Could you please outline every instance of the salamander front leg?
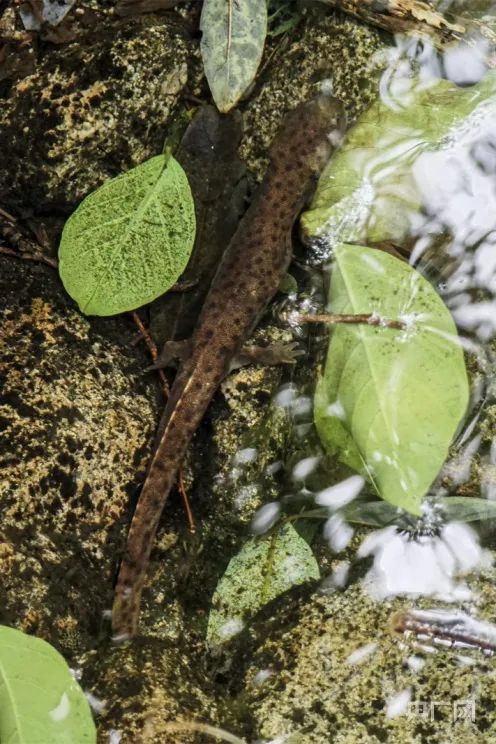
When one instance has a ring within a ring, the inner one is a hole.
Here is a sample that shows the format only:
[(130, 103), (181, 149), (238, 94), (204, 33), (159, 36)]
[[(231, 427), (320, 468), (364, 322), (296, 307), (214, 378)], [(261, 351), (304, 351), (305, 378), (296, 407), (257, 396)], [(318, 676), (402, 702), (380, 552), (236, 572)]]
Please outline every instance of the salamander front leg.
[(266, 347), (251, 345), (243, 346), (231, 363), (229, 372), (250, 364), (256, 364), (268, 366), (283, 364), (292, 364), (296, 363), (298, 357), (303, 355), (304, 351), (300, 349), (296, 342), (285, 343), (283, 342), (276, 342)]

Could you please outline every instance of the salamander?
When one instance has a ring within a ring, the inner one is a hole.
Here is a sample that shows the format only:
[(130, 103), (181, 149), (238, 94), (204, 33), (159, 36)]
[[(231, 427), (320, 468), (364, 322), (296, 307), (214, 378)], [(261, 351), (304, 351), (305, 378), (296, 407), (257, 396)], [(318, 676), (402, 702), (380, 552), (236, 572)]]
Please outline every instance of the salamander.
[(291, 233), (293, 225), (301, 209), (312, 196), (318, 176), (334, 150), (345, 125), (340, 102), (323, 92), (309, 101), (300, 104), (287, 114), (269, 150), (270, 166), (222, 258), (201, 312), (189, 346), (189, 354), (180, 365), (159, 427), (160, 439), (149, 468), (132, 520), (117, 580), (112, 613), (112, 628), (115, 641), (131, 637), (137, 632), (141, 595), (154, 539), (163, 508), (189, 444), (214, 394), (267, 305), (276, 293), (281, 280), (287, 271), (292, 255)]

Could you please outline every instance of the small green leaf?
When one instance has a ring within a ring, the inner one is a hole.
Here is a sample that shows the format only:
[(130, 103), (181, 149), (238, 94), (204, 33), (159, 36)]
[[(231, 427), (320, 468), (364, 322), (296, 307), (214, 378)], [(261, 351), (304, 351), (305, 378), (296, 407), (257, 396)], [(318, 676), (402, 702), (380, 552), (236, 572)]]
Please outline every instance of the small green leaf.
[(315, 397), (315, 420), (322, 441), (331, 453), (338, 452), (345, 463), (368, 476), (383, 499), (414, 514), (420, 514), (421, 500), (438, 474), (447, 456), (449, 446), (466, 409), (469, 390), (463, 354), (451, 315), (431, 284), (407, 264), (381, 251), (357, 246), (340, 244), (336, 249), (329, 298), (331, 312), (346, 314), (376, 313), (384, 318), (404, 320), (408, 324), (405, 330), (364, 325), (337, 325), (332, 333), (324, 375), (319, 381)]
[(201, 17), (200, 26), (202, 32), (201, 51), (206, 75), (215, 103), (221, 112), (227, 112), (237, 103), (255, 77), (262, 56), (267, 30), (267, 11), (266, 0), (204, 0)]
[(291, 273), (286, 273), (281, 280), (278, 288), (278, 292), (288, 295), (298, 293), (298, 284), (296, 279)]
[(308, 544), (291, 525), (287, 525), (275, 534), (249, 540), (235, 557), (231, 559), (224, 575), (217, 586), (212, 602), (212, 609), (208, 620), (207, 639), (210, 646), (217, 646), (227, 641), (241, 631), (245, 623), (262, 607), (273, 599), (296, 585), (319, 578), (318, 565)]
[(390, 524), (398, 524), (399, 513), (397, 508), (383, 501), (355, 501), (342, 508), (342, 514), (347, 521), (352, 523), (376, 527), (383, 527)]
[(163, 154), (153, 158), (105, 184), (86, 198), (66, 223), (59, 249), (59, 271), (65, 289), (78, 304), (83, 313), (106, 316), (131, 310), (152, 301), (172, 286), (186, 267), (193, 245), (195, 233), (195, 216), (193, 200), (187, 178), (181, 167), (172, 156)]
[(22, 633), (9, 627), (0, 626), (0, 740), (2, 744), (87, 744), (96, 743), (96, 733), (88, 702), (61, 655), (45, 641)]

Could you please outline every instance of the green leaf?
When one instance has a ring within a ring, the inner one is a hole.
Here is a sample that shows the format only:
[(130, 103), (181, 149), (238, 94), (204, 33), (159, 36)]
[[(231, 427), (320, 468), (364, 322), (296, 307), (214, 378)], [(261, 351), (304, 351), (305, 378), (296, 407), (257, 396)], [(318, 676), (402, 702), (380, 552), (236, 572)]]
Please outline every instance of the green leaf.
[(239, 633), (247, 620), (266, 604), (295, 585), (319, 578), (318, 565), (308, 544), (291, 525), (287, 525), (277, 533), (259, 538), (251, 538), (230, 562), (215, 591), (208, 623), (207, 640), (210, 646), (220, 645)]
[(184, 172), (173, 156), (162, 154), (111, 180), (87, 197), (65, 224), (59, 251), (59, 271), (65, 289), (78, 304), (83, 313), (106, 316), (131, 310), (152, 301), (172, 286), (186, 267), (193, 246), (195, 231), (195, 213), (190, 188)]
[(88, 702), (61, 655), (45, 641), (22, 633), (9, 627), (0, 626), (0, 740), (2, 744), (91, 744), (96, 741), (96, 733)]
[[(446, 522), (452, 521), (469, 522), (485, 521), (496, 518), (496, 502), (484, 498), (448, 496), (441, 497), (434, 502), (442, 506), (442, 513)], [(374, 502), (366, 501), (357, 501), (345, 506), (341, 511), (346, 520), (353, 523), (376, 527), (382, 527), (392, 524), (401, 524), (401, 515), (396, 507), (381, 501)], [(308, 517), (305, 513), (303, 516)]]
[(227, 112), (237, 103), (255, 77), (262, 56), (267, 30), (267, 11), (266, 0), (204, 0), (200, 23), (202, 33), (201, 50), (206, 76), (215, 102), (220, 111)]
[(393, 101), (378, 99), (349, 130), (340, 148), (322, 174), (310, 209), (302, 216), (301, 223), (305, 240), (323, 236), (332, 245), (338, 242), (353, 242), (361, 244), (389, 240), (399, 243), (409, 234), (422, 206), (429, 201), (429, 192), (424, 193), (423, 175), (416, 176), (414, 169), (420, 158), (432, 158), (424, 168), (431, 171), (442, 166), (435, 159), (440, 152), (451, 152), (465, 141), (469, 131), (475, 139), (476, 132), (489, 127), (496, 114), (496, 71), (489, 71), (478, 85), (462, 88), (447, 80), (441, 80), (426, 88), (424, 80), (419, 81), (418, 87), (406, 99)]
[(463, 354), (451, 315), (431, 284), (407, 264), (381, 251), (357, 246), (341, 244), (336, 248), (329, 298), (331, 312), (351, 314), (375, 313), (384, 318), (407, 321), (406, 330), (360, 325), (336, 326), (332, 332), (324, 375), (319, 381), (315, 397), (315, 421), (322, 441), (331, 453), (338, 452), (345, 463), (368, 476), (383, 499), (414, 514), (419, 514), (421, 501), (442, 467), (454, 434), (466, 410), (469, 392)]
[(449, 496), (439, 499), (443, 506), (444, 513), (447, 520), (467, 522), (484, 521), (496, 518), (496, 502), (484, 498)]
[(341, 511), (346, 521), (356, 524), (377, 527), (383, 527), (390, 524), (397, 524), (399, 515), (398, 508), (391, 505), (383, 501), (354, 501), (344, 507)]
[(281, 280), (278, 288), (278, 292), (288, 295), (298, 293), (298, 283), (296, 279), (292, 274), (286, 273)]

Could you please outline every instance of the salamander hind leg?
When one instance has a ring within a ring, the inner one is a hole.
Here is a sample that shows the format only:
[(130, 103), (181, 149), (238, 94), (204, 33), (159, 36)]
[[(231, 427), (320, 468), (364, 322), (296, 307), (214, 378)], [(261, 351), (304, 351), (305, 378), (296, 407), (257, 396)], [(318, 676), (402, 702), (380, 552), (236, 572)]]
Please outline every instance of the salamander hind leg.
[(192, 348), (192, 339), (183, 339), (185, 340), (176, 341), (170, 340), (165, 343), (159, 355), (153, 365), (148, 367), (147, 371), (166, 368), (166, 367), (177, 366), (176, 361), (183, 362), (190, 356)]

